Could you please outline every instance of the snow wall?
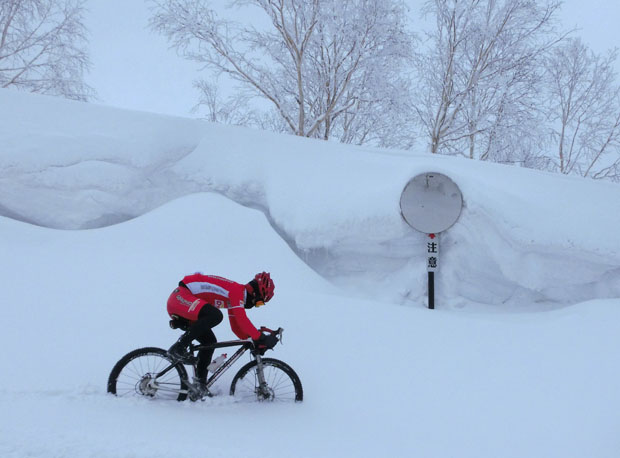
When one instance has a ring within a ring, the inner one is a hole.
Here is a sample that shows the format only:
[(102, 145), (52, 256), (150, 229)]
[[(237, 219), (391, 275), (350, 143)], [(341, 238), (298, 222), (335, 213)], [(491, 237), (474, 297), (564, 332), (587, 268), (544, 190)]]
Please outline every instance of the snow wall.
[[(107, 226), (139, 216), (179, 196), (206, 191), (217, 192), (245, 206), (260, 209), (293, 251), (319, 274), (353, 295), (380, 297), (394, 302), (424, 305), (426, 292), (425, 255), (426, 235), (413, 231), (401, 218), (398, 198), (411, 177), (429, 171), (447, 174), (463, 192), (464, 207), (458, 223), (441, 236), (440, 269), (436, 275), (436, 301), (443, 306), (457, 308), (473, 303), (501, 305), (506, 309), (534, 304), (555, 307), (596, 298), (620, 297), (620, 189), (618, 185), (445, 156), (357, 147), (181, 118), (129, 111), (0, 89), (0, 215), (46, 227), (62, 229), (85, 229)], [(218, 224), (218, 215), (213, 214), (213, 224)]]

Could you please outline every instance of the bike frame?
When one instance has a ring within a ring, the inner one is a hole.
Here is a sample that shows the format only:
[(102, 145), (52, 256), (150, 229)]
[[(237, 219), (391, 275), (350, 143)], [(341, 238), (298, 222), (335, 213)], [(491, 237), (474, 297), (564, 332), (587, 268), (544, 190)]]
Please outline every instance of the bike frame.
[[(206, 382), (207, 389), (211, 387), (223, 373), (231, 367), (246, 351), (250, 350), (252, 356), (257, 364), (257, 374), (260, 390), (266, 389), (267, 385), (264, 374), (263, 369), (262, 355), (266, 349), (260, 348), (256, 348), (252, 339), (246, 340), (238, 340), (218, 342), (208, 345), (196, 345), (190, 344), (190, 350), (192, 354), (203, 349), (210, 349), (214, 350), (220, 348), (232, 347), (239, 346), (240, 348), (221, 366), (211, 375)], [(179, 362), (172, 364), (155, 375), (149, 384), (154, 382), (178, 365), (184, 363)], [(260, 332), (267, 332), (278, 336), (278, 341), (281, 342), (282, 338), (283, 328), (274, 331), (264, 326), (260, 328)], [(196, 391), (195, 385), (186, 379), (182, 381), (188, 386), (188, 391)], [(192, 364), (195, 379), (196, 377), (196, 358)]]
[[(193, 353), (205, 349), (214, 349), (239, 346), (240, 348), (217, 369), (208, 379), (206, 384), (207, 388), (211, 387), (223, 373), (231, 367), (246, 351), (251, 350), (251, 354), (257, 363), (257, 375), (261, 386), (265, 384), (262, 361), (262, 357), (259, 350), (258, 352), (254, 347), (252, 340), (236, 340), (232, 341), (219, 342), (209, 345), (190, 345), (190, 351)], [(183, 364), (179, 362), (175, 364), (171, 364), (161, 371), (155, 374), (154, 381), (166, 374), (178, 364)], [(188, 380), (183, 380), (189, 388), (193, 389), (193, 384)], [(194, 377), (196, 374), (196, 364), (193, 363)]]
[[(238, 341), (229, 341), (208, 345), (199, 345), (192, 348), (192, 351), (198, 351), (202, 349), (216, 349), (237, 346), (241, 347), (217, 369), (208, 379), (206, 385), (209, 389), (221, 375), (227, 370), (248, 350), (253, 349), (253, 344), (249, 341), (244, 341), (240, 340)], [(260, 355), (253, 353), (254, 357), (260, 359)], [(195, 376), (196, 366), (194, 363), (193, 367)], [(262, 370), (262, 364), (260, 364)]]

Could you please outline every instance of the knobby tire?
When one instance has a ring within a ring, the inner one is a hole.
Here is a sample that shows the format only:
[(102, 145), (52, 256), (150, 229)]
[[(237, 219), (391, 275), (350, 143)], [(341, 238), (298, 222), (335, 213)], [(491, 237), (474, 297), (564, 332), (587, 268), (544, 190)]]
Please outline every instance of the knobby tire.
[(258, 378), (256, 373), (257, 365), (257, 361), (252, 361), (242, 367), (233, 378), (230, 390), (230, 394), (238, 398), (243, 401), (258, 401), (301, 402), (303, 399), (303, 390), (302, 385), (298, 376), (292, 368), (285, 363), (279, 360), (271, 358), (263, 358), (262, 361), (265, 378), (272, 395), (267, 398), (261, 396), (258, 392)]
[(113, 368), (108, 378), (107, 391), (120, 397), (127, 396), (176, 399), (181, 402), (187, 398), (187, 386), (184, 381), (188, 379), (184, 366), (180, 363), (162, 377), (156, 381), (162, 386), (161, 390), (142, 387), (144, 381), (148, 378), (148, 374), (155, 374), (172, 364), (168, 358), (166, 350), (154, 347), (147, 347), (134, 350), (122, 357)]

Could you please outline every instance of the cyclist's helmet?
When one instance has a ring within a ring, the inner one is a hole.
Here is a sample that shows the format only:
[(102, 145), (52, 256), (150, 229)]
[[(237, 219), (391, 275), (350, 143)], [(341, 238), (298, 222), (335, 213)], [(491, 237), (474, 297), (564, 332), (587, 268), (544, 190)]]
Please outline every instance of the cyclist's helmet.
[(257, 301), (263, 302), (267, 302), (273, 297), (275, 288), (274, 283), (270, 276), (270, 273), (264, 272), (255, 275), (254, 280), (250, 283), (252, 284)]

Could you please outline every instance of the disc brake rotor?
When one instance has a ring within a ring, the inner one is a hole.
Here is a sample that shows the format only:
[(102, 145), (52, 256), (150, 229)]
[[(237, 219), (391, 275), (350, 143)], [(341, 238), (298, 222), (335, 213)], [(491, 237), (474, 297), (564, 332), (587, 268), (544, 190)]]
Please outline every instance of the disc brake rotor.
[(151, 374), (147, 374), (142, 377), (136, 385), (136, 392), (143, 395), (152, 397), (157, 393), (157, 388), (154, 384), (153, 378), (152, 378)]
[(260, 400), (273, 400), (275, 397), (275, 393), (273, 389), (268, 386), (258, 387), (258, 396)]

